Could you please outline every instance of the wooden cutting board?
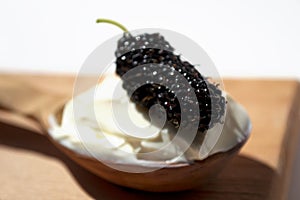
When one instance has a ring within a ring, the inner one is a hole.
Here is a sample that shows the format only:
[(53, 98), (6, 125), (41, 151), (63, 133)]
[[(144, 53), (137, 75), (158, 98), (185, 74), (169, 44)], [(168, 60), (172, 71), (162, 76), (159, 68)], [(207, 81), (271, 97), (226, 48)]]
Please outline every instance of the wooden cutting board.
[[(247, 199), (252, 200), (285, 199), (288, 191), (294, 157), (300, 130), (300, 86), (298, 82), (293, 80), (233, 79), (224, 80), (226, 90), (248, 110), (253, 124), (253, 129), (250, 139), (239, 154), (224, 169), (217, 179), (203, 187), (190, 191), (175, 193), (145, 193), (116, 186), (101, 179), (82, 168), (61, 153), (42, 135), (40, 127), (34, 120), (0, 108), (0, 199), (34, 199), (38, 198), (47, 199), (136, 199), (144, 198), (149, 199), (160, 197), (167, 199), (202, 199), (206, 200), (230, 199), (234, 200)], [(70, 76), (22, 75), (2, 74), (0, 80), (9, 78), (13, 81), (20, 80), (33, 85), (36, 89), (46, 91), (50, 94), (71, 96), (74, 77)]]

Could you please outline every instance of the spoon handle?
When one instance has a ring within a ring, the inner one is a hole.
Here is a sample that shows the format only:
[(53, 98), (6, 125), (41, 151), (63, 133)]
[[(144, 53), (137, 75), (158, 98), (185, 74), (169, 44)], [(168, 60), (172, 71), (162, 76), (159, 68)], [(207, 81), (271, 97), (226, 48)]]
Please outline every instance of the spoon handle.
[[(55, 83), (55, 78), (46, 80), (42, 80), (42, 78), (36, 79), (38, 78), (31, 75), (22, 75), (2, 74), (0, 77), (0, 108), (11, 111), (25, 116), (30, 117), (38, 121), (44, 128), (48, 128), (47, 122), (48, 118), (48, 115), (63, 106), (70, 94), (65, 94), (55, 90), (53, 88), (57, 83)], [(48, 87), (53, 83), (53, 87)]]

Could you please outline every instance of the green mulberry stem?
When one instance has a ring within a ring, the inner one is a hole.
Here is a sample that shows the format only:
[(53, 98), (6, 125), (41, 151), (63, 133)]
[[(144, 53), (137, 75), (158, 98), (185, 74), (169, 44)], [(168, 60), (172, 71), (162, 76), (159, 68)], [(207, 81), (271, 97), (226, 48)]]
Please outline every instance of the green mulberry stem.
[(107, 23), (112, 24), (118, 27), (124, 31), (125, 32), (129, 32), (123, 25), (115, 21), (108, 19), (106, 19), (100, 18), (96, 20), (96, 23)]

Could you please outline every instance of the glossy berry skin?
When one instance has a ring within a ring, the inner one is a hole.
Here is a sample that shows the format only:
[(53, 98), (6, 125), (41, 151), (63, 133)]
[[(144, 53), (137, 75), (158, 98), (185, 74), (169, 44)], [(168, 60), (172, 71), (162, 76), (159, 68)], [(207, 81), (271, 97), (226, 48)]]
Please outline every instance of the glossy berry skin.
[[(129, 33), (125, 33), (123, 37), (118, 42), (118, 47), (115, 53), (117, 58), (116, 63), (116, 73), (122, 78), (124, 74), (135, 68), (135, 73), (124, 79), (123, 86), (131, 96), (132, 101), (141, 106), (148, 109), (155, 104), (159, 104), (166, 110), (167, 120), (177, 128), (181, 125), (193, 124), (197, 123), (199, 132), (204, 132), (215, 125), (216, 123), (220, 123), (225, 111), (225, 106), (226, 102), (220, 89), (215, 85), (207, 81), (207, 79), (200, 74), (193, 65), (186, 61), (182, 61), (181, 57), (174, 54), (174, 49), (159, 33), (149, 34), (144, 34), (132, 37)], [(181, 105), (177, 97), (179, 93), (185, 94), (186, 90), (192, 90), (196, 95), (197, 101), (189, 101), (188, 98), (182, 98)], [(182, 83), (178, 81), (178, 75), (182, 75), (188, 82), (191, 87), (188, 88), (184, 87), (180, 91)], [(200, 122), (194, 117), (199, 114), (189, 108), (188, 104), (192, 104), (198, 105), (200, 113)], [(186, 121), (181, 121), (181, 113), (185, 112), (188, 116)], [(136, 88), (140, 81), (147, 83), (140, 87)], [(167, 82), (170, 87), (165, 87)], [(171, 73), (175, 71), (179, 73)], [(176, 93), (174, 90), (176, 87)]]

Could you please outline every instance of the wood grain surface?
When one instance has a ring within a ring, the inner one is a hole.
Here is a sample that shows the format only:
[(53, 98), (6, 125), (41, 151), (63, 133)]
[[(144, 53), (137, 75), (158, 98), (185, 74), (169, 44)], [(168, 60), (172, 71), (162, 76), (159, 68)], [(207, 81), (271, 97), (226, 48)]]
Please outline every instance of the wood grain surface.
[[(225, 80), (225, 89), (248, 110), (253, 124), (253, 129), (251, 137), (238, 156), (233, 159), (216, 179), (205, 186), (194, 190), (177, 193), (147, 193), (119, 187), (105, 181), (82, 168), (68, 158), (59, 151), (41, 134), (39, 125), (32, 118), (25, 118), (21, 113), (13, 113), (8, 110), (0, 110), (0, 199), (118, 199), (123, 198), (138, 199), (142, 198), (151, 199), (159, 197), (166, 199), (249, 199), (285, 199), (289, 184), (291, 168), (299, 135), (300, 125), (300, 108), (299, 104), (300, 98), (300, 88), (298, 82), (291, 80), (256, 80), (252, 79), (244, 80), (237, 79), (235, 80)], [(37, 90), (46, 91), (50, 95), (71, 96), (74, 78), (70, 76), (18, 75), (9, 75), (1, 74), (0, 79), (1, 88), (1, 79), (22, 80), (33, 85)]]

